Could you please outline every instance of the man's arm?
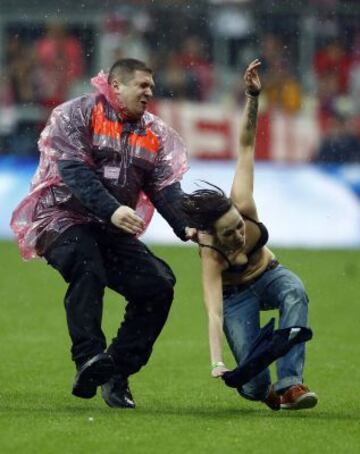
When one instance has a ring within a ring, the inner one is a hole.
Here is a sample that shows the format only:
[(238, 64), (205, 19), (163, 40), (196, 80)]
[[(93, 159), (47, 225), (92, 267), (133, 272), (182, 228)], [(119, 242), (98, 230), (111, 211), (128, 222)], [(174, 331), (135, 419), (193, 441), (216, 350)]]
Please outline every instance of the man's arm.
[(183, 192), (179, 182), (176, 182), (167, 186), (161, 190), (152, 194), (148, 194), (151, 200), (157, 210), (173, 229), (175, 234), (182, 240), (185, 241), (189, 238), (186, 231), (188, 224), (188, 220), (182, 210), (181, 202), (183, 197)]
[(71, 192), (81, 203), (85, 207), (100, 218), (113, 223), (117, 227), (131, 234), (137, 234), (142, 230), (143, 222), (141, 218), (137, 216), (134, 210), (128, 206), (122, 205), (110, 193), (104, 186), (94, 170), (81, 161), (69, 160), (59, 160), (58, 165), (59, 173), (65, 185), (69, 188)]
[(173, 229), (176, 235), (184, 241), (190, 239), (195, 240), (196, 236), (195, 229), (188, 228), (188, 221), (182, 210), (181, 202), (183, 197), (183, 193), (179, 181), (188, 168), (186, 147), (185, 143), (176, 131), (167, 125), (158, 117), (154, 117), (153, 131), (159, 138), (161, 142), (161, 146), (157, 156), (155, 166), (150, 176), (148, 176), (144, 191), (148, 196), (157, 210)]
[(83, 205), (98, 217), (107, 221), (110, 221), (111, 216), (120, 205), (120, 203), (109, 192), (104, 186), (98, 177), (95, 171), (81, 161), (67, 160), (61, 160), (57, 162), (60, 175), (65, 185), (69, 188), (71, 192), (81, 203)]

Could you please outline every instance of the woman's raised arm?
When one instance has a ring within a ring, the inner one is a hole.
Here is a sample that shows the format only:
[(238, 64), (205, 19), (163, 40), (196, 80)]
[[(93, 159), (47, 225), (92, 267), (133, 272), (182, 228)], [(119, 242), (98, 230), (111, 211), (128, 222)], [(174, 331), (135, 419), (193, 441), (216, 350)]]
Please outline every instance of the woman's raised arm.
[(261, 89), (261, 84), (257, 70), (261, 63), (256, 58), (247, 68), (244, 75), (246, 100), (244, 110), (240, 122), (239, 152), (231, 194), (232, 199), (239, 211), (251, 217), (257, 218), (256, 207), (253, 198), (253, 185), (254, 163), (255, 144), (258, 109), (258, 99)]

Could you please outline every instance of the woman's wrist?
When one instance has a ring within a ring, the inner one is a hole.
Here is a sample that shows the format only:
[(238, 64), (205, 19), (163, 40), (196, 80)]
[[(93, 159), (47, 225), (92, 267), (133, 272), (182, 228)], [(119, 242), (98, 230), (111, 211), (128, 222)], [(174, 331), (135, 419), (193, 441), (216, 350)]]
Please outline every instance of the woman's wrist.
[(211, 363), (211, 370), (213, 370), (218, 367), (225, 367), (225, 365), (223, 361), (215, 361)]
[(260, 91), (261, 90), (254, 90), (246, 89), (245, 91), (245, 95), (250, 98), (253, 99), (257, 99), (259, 97)]

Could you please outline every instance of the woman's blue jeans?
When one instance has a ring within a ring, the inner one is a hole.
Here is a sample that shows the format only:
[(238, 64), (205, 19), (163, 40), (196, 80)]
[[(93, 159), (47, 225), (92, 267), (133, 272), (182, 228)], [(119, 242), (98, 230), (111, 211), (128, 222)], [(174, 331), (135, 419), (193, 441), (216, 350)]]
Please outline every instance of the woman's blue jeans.
[[(260, 310), (279, 309), (279, 328), (287, 328), (293, 325), (307, 327), (308, 299), (302, 282), (293, 272), (280, 265), (273, 269), (266, 271), (262, 276), (241, 291), (234, 286), (224, 287), (224, 331), (229, 345), (238, 364), (245, 358), (252, 343), (259, 333), (260, 327)], [(275, 384), (275, 390), (279, 391), (289, 386), (302, 383), (305, 352), (304, 343), (291, 348), (290, 352), (276, 362), (278, 380)], [(266, 398), (271, 382), (270, 373), (267, 368), (237, 391), (244, 397), (251, 400), (262, 400)]]

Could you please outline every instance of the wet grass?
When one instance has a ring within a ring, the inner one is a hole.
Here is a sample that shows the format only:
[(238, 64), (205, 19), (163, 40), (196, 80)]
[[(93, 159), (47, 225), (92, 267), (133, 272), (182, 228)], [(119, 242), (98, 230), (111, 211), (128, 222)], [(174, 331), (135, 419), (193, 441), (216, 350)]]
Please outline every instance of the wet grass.
[[(68, 353), (69, 345), (62, 302), (65, 285), (53, 270), (41, 261), (22, 263), (14, 244), (2, 242), (0, 246), (1, 365), (0, 370), (0, 453), (231, 453), (239, 452), (254, 453), (358, 453), (360, 449), (360, 378), (359, 363), (360, 353), (359, 330), (360, 308), (360, 251), (323, 251), (277, 250), (279, 259), (303, 278), (311, 300), (310, 318), (315, 338), (308, 344), (305, 380), (321, 396), (318, 408), (302, 412), (272, 412), (260, 404), (245, 401), (220, 382), (209, 378), (209, 371), (205, 315), (202, 307), (198, 257), (195, 249), (158, 247), (154, 250), (172, 265), (178, 278), (175, 302), (168, 322), (155, 348), (149, 364), (130, 381), (138, 409), (121, 411), (107, 408), (99, 396), (88, 401), (73, 398), (70, 393), (74, 372)], [(109, 339), (113, 337), (122, 316), (123, 302), (115, 293), (109, 291), (106, 295), (104, 327)], [(229, 365), (234, 364), (227, 352)]]

